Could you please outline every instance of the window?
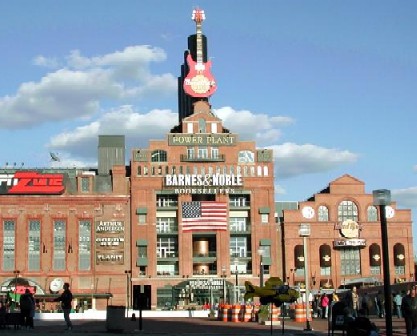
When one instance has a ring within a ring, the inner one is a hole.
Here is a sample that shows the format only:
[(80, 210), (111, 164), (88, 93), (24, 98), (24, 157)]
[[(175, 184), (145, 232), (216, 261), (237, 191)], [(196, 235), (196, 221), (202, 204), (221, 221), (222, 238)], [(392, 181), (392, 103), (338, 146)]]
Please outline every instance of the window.
[(229, 245), (230, 253), (231, 258), (240, 258), (247, 257), (247, 248), (248, 244), (247, 239), (246, 237), (230, 237)]
[(88, 220), (80, 220), (79, 223), (79, 270), (86, 271), (91, 269), (91, 222)]
[(178, 227), (176, 222), (176, 218), (172, 217), (158, 217), (157, 220), (156, 227), (157, 233), (177, 233), (178, 231)]
[(248, 196), (234, 196), (230, 195), (229, 198), (229, 205), (233, 207), (245, 207), (250, 206), (249, 194)]
[(206, 130), (206, 121), (204, 119), (200, 118), (198, 121), (199, 133), (207, 133)]
[(351, 201), (343, 201), (339, 204), (338, 209), (338, 221), (342, 222), (345, 220), (350, 219), (354, 221), (358, 221), (358, 211), (357, 207), (355, 203)]
[(41, 224), (39, 220), (30, 220), (29, 223), (28, 246), (28, 271), (40, 271), (40, 240)]
[(269, 220), (269, 214), (261, 214), (261, 223), (264, 224), (268, 224)]
[(211, 158), (215, 159), (219, 158), (219, 149), (216, 147), (212, 147), (211, 150)]
[(186, 123), (187, 125), (187, 133), (191, 134), (192, 132), (193, 134), (193, 123), (191, 122)]
[(331, 272), (331, 247), (327, 244), (325, 244), (320, 246), (319, 250), (320, 260), (320, 275), (325, 276), (330, 276)]
[(157, 249), (156, 253), (158, 258), (166, 258), (173, 257), (177, 256), (178, 245), (177, 238), (170, 237), (164, 238), (161, 237), (157, 239)]
[(88, 177), (82, 177), (81, 180), (81, 192), (86, 193), (88, 193), (90, 190), (90, 178)]
[(367, 220), (370, 222), (376, 222), (378, 220), (377, 215), (377, 208), (375, 206), (371, 205), (372, 206), (368, 206), (367, 211)]
[(157, 195), (157, 199), (156, 204), (157, 207), (176, 207), (178, 204), (178, 200), (176, 195)]
[(212, 133), (216, 133), (218, 132), (217, 127), (217, 122), (212, 122), (211, 125), (211, 131)]
[(195, 155), (195, 149), (192, 147), (187, 147), (187, 155), (188, 159), (193, 159)]
[(8, 270), (13, 270), (15, 267), (15, 224), (14, 220), (5, 220), (3, 223), (3, 270), (7, 271)]
[(320, 205), (318, 209), (318, 221), (329, 221), (329, 212), (327, 207), (323, 205)]
[(164, 150), (153, 150), (151, 156), (151, 162), (166, 162), (167, 160), (167, 152)]
[(207, 158), (208, 156), (208, 148), (206, 147), (198, 147), (198, 158)]
[(341, 249), (340, 251), (341, 267), (341, 275), (348, 276), (358, 276), (360, 273), (361, 268), (360, 265), (360, 251), (357, 249)]
[(235, 232), (245, 232), (248, 230), (247, 227), (247, 218), (243, 217), (233, 217), (229, 218), (229, 227), (230, 231)]
[(61, 220), (54, 221), (53, 246), (53, 270), (65, 270), (66, 266), (66, 225), (65, 221)]
[(145, 224), (147, 219), (147, 214), (139, 214), (138, 217), (138, 223), (141, 224)]

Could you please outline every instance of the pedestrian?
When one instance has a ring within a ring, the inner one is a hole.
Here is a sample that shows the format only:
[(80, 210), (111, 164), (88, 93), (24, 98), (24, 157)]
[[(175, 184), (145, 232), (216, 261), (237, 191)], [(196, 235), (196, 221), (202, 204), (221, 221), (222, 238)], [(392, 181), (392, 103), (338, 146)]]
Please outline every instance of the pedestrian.
[(403, 298), (400, 292), (399, 292), (395, 295), (394, 300), (394, 302), (397, 316), (398, 318), (402, 318), (401, 310), (402, 298)]
[(34, 299), (29, 289), (25, 288), (25, 293), (21, 295), (19, 302), (23, 325), (26, 329), (30, 329), (33, 325), (33, 317), (31, 317), (31, 311), (34, 305)]
[(321, 298), (321, 301), (322, 315), (321, 315), (323, 319), (327, 319), (328, 318), (328, 314), (329, 302), (330, 301), (328, 296), (324, 293)]
[(358, 313), (360, 301), (359, 295), (358, 295), (356, 286), (353, 286), (352, 290), (349, 291), (345, 296), (345, 302), (348, 308), (350, 309), (352, 317), (355, 318), (358, 316)]
[(71, 288), (70, 287), (69, 283), (65, 282), (63, 286), (64, 291), (63, 292), (58, 298), (54, 299), (54, 301), (58, 302), (60, 301), (64, 316), (64, 318), (67, 327), (66, 330), (72, 330), (73, 326), (71, 321), (70, 318), (70, 314), (72, 307), (72, 300), (73, 296), (69, 288)]
[(376, 298), (377, 311), (378, 311), (380, 319), (381, 317), (382, 319), (385, 315), (385, 297), (382, 291), (378, 291)]
[(369, 315), (369, 295), (366, 293), (365, 293), (362, 298), (361, 301), (361, 308), (363, 311), (363, 315), (366, 317), (370, 316)]
[(417, 305), (416, 288), (414, 285), (410, 291), (410, 293), (403, 297), (401, 306), (402, 314), (404, 318), (406, 326), (406, 330), (407, 336), (412, 336), (413, 332), (413, 331), (417, 326)]

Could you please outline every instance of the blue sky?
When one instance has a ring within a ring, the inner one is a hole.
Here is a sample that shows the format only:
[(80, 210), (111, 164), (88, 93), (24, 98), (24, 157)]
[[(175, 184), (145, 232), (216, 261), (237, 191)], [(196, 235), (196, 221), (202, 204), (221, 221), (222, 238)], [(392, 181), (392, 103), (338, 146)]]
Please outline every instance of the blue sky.
[(191, 19), (191, 11), (199, 5), (207, 14), (202, 30), (209, 40), (208, 50), (218, 88), (210, 101), (216, 113), (230, 130), (245, 139), (255, 140), (260, 147), (273, 147), (276, 160), (276, 200), (303, 200), (327, 186), (329, 182), (346, 173), (366, 182), (366, 191), (383, 188), (392, 190), (392, 197), (400, 207), (413, 209), (414, 223), (417, 215), (417, 168), (414, 133), (417, 122), (417, 26), (415, 1), (333, 1), (287, 0), (191, 1), (133, 0), (113, 1), (5, 0), (0, 2), (0, 44), (2, 52), (0, 66), (0, 117), (1, 165), (43, 167), (52, 165), (49, 152), (57, 153), (61, 159), (60, 165), (95, 165), (97, 158), (97, 138), (99, 134), (126, 134), (127, 149), (147, 146), (148, 139), (161, 139), (177, 122), (177, 104), (176, 81), (187, 45), (187, 37), (195, 32), (195, 24)]

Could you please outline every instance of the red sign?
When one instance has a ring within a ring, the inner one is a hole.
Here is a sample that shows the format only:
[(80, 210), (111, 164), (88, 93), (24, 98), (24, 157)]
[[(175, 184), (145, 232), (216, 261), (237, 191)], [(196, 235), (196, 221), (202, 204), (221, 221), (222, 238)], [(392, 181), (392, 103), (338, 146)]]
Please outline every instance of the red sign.
[[(64, 176), (63, 174), (46, 174), (30, 171), (23, 171), (21, 172), (17, 172), (13, 174), (0, 174), (0, 189), (2, 194), (62, 194), (65, 189), (63, 182)], [(2, 191), (6, 188), (5, 192)]]

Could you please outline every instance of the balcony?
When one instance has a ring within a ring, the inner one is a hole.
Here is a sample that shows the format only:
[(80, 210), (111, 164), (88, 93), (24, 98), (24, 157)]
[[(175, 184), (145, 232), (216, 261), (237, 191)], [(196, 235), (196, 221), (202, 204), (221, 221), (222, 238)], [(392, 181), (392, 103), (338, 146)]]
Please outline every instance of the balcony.
[(157, 231), (156, 229), (158, 235), (177, 235), (178, 233), (178, 226), (172, 226), (168, 227), (157, 227)]
[(246, 225), (238, 226), (229, 226), (230, 234), (235, 234), (233, 235), (240, 234), (250, 234), (251, 232), (251, 225), (247, 224)]
[(224, 162), (225, 160), (225, 155), (222, 154), (214, 156), (214, 157), (205, 156), (191, 155), (182, 154), (180, 157), (181, 162)]

